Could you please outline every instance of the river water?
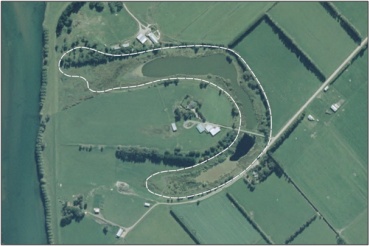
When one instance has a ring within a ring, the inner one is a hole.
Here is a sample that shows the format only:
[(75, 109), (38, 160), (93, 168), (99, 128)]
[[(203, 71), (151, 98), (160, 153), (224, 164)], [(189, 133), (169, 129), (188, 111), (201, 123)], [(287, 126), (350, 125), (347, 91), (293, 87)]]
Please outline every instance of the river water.
[(43, 206), (41, 199), (34, 152), (39, 120), (39, 94), (41, 78), (42, 25), (46, 3), (38, 2), (1, 2), (2, 31), (1, 76), (1, 154), (1, 183), (2, 187), (1, 206), (1, 244), (46, 244), (45, 220)]

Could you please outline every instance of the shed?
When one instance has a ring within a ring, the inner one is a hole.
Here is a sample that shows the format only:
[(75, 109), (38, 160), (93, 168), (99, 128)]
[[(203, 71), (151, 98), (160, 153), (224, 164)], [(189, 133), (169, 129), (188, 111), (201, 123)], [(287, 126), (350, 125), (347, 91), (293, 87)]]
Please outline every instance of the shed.
[(199, 123), (199, 125), (198, 123), (196, 127), (200, 134), (201, 133), (205, 131), (205, 128), (203, 124)]
[(123, 230), (124, 229), (120, 228), (117, 233), (116, 236), (118, 238), (122, 235), (123, 231)]
[(340, 105), (338, 105), (337, 103), (332, 105), (331, 105), (330, 109), (331, 108), (333, 112), (335, 112), (339, 109)]
[(312, 115), (308, 115), (308, 120), (313, 121), (315, 120), (313, 116)]
[(327, 86), (324, 88), (324, 92), (326, 92), (329, 88), (329, 86)]
[(212, 125), (208, 124), (206, 124), (205, 128), (207, 132), (210, 132), (213, 127)]
[(158, 40), (156, 36), (151, 32), (147, 35), (153, 43), (158, 44)]
[(144, 204), (145, 207), (150, 207), (151, 204), (146, 202)]
[(143, 35), (141, 32), (137, 37), (137, 38), (143, 45), (147, 40), (148, 39), (144, 36), (146, 35)]
[(99, 214), (100, 212), (100, 208), (93, 208), (95, 214)]
[(214, 136), (219, 132), (220, 132), (221, 128), (220, 130), (220, 126), (219, 128), (218, 126), (213, 128), (210, 130), (211, 135)]
[(173, 132), (176, 132), (177, 130), (176, 124), (175, 123), (171, 123), (171, 125)]

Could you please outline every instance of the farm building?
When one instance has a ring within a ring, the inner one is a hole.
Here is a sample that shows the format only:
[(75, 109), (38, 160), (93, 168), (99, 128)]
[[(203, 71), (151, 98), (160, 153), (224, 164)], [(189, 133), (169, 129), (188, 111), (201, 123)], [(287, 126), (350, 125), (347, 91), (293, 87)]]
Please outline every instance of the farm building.
[(158, 40), (156, 36), (151, 32), (148, 34), (147, 35), (151, 41), (155, 44), (158, 44)]
[(171, 125), (173, 132), (176, 132), (177, 130), (176, 124), (175, 123), (171, 123)]
[(93, 209), (95, 214), (99, 214), (100, 212), (100, 208), (95, 208)]
[(219, 128), (218, 126), (213, 128), (210, 130), (211, 135), (214, 136), (219, 132), (220, 132), (221, 128), (220, 130), (220, 126)]
[(124, 47), (129, 47), (129, 43), (125, 43), (120, 46)]
[(151, 204), (146, 202), (147, 203), (144, 203), (145, 208), (146, 207), (150, 207)]
[(207, 132), (210, 132), (213, 127), (212, 125), (208, 124), (206, 124), (205, 129)]
[(329, 86), (327, 86), (324, 88), (324, 92), (326, 92), (329, 88)]
[(313, 116), (312, 115), (308, 115), (308, 120), (313, 121), (315, 120)]
[(198, 123), (196, 127), (200, 134), (201, 133), (205, 131), (205, 126), (204, 128), (203, 124), (199, 123), (199, 125)]
[(140, 33), (137, 37), (137, 38), (143, 45), (147, 40), (147, 38), (145, 37), (146, 36)]
[(118, 238), (122, 235), (123, 231), (123, 230), (124, 229), (120, 228), (117, 233), (116, 236)]

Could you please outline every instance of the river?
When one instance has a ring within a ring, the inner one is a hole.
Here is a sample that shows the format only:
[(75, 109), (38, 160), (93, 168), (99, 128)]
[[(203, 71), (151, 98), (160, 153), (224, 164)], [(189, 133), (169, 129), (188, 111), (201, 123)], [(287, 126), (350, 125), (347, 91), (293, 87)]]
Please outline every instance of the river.
[(2, 244), (46, 244), (45, 219), (38, 179), (34, 154), (36, 138), (39, 125), (39, 94), (41, 78), (42, 55), (42, 25), (46, 3), (38, 2), (1, 2), (2, 31), (2, 42), (1, 107), (1, 116), (2, 120), (1, 127), (2, 134), (1, 153), (1, 183), (2, 187), (1, 206), (1, 232)]

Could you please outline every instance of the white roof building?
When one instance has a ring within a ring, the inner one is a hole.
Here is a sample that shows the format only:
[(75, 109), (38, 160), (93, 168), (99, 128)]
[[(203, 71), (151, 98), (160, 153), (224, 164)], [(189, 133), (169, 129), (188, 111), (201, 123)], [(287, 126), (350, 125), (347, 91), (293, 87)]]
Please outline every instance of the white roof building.
[(205, 128), (207, 132), (210, 132), (213, 127), (212, 125), (208, 124), (206, 124)]
[(100, 212), (100, 208), (95, 208), (93, 209), (95, 214), (99, 214)]
[(199, 123), (199, 125), (198, 123), (196, 127), (200, 134), (201, 133), (205, 131), (205, 128), (203, 124)]
[(220, 126), (219, 128), (218, 126), (213, 128), (210, 130), (211, 135), (214, 136), (219, 132), (220, 132), (221, 128), (220, 130)]
[(340, 105), (339, 106), (337, 103), (332, 105), (331, 106), (330, 108), (333, 109), (331, 110), (335, 112), (339, 109)]
[(176, 132), (177, 130), (176, 124), (175, 123), (171, 123), (171, 125), (173, 132)]
[(147, 37), (145, 37), (145, 34), (144, 36), (141, 32), (137, 37), (138, 40), (143, 44), (147, 41)]
[(120, 228), (117, 233), (116, 236), (118, 238), (122, 235), (123, 231), (123, 230), (124, 229)]
[(147, 203), (144, 203), (145, 208), (146, 207), (150, 207), (151, 204), (146, 202)]
[(326, 92), (329, 88), (329, 86), (327, 86), (324, 88), (324, 92)]
[(156, 36), (151, 32), (147, 35), (153, 43), (158, 44), (158, 40)]

